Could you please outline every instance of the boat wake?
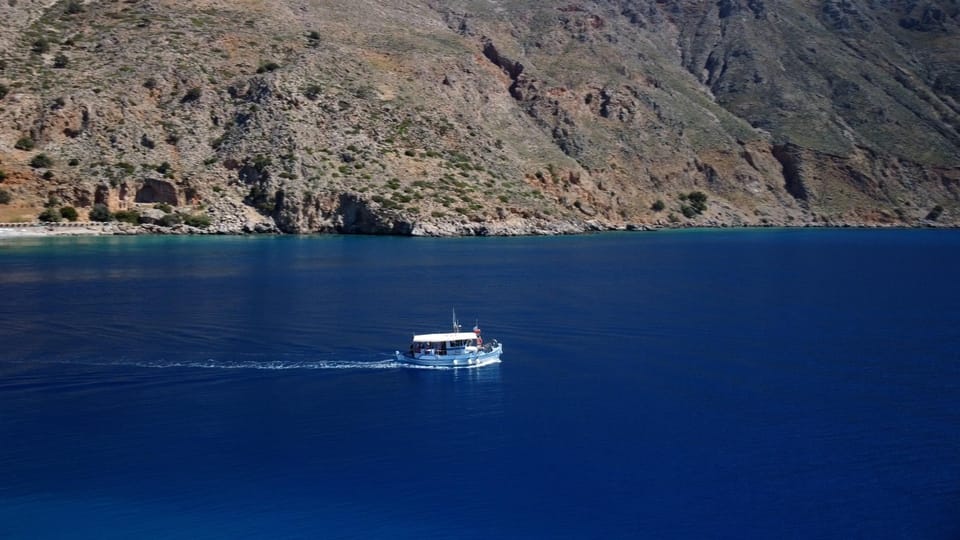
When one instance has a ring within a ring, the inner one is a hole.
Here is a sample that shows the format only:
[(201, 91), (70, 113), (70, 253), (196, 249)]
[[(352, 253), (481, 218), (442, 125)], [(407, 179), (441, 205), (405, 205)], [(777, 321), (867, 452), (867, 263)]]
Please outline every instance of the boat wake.
[(130, 358), (120, 358), (115, 360), (105, 359), (64, 358), (50, 359), (38, 362), (23, 361), (23, 363), (64, 364), (101, 366), (134, 367), (157, 369), (169, 369), (180, 368), (195, 369), (256, 370), (383, 370), (388, 369), (449, 370), (482, 367), (499, 361), (467, 366), (430, 366), (416, 365), (400, 362), (391, 356), (387, 358), (379, 358), (367, 360), (331, 359), (313, 359), (304, 357), (292, 358), (257, 359), (253, 358), (224, 360), (211, 358), (205, 359), (153, 359), (149, 360)]
[(310, 370), (333, 369), (395, 369), (407, 367), (393, 359), (368, 361), (330, 360), (272, 360), (256, 361), (252, 360), (230, 361), (209, 359), (192, 361), (174, 360), (143, 361), (131, 362), (127, 364), (138, 367), (162, 369), (175, 368), (222, 369), (255, 370)]

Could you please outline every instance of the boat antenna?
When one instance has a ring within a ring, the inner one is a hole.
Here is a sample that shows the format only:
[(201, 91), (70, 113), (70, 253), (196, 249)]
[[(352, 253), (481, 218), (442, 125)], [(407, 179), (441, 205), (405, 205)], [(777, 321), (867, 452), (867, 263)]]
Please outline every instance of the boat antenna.
[(454, 333), (459, 332), (460, 326), (458, 323), (455, 312), (455, 308), (452, 308), (452, 315), (453, 331)]

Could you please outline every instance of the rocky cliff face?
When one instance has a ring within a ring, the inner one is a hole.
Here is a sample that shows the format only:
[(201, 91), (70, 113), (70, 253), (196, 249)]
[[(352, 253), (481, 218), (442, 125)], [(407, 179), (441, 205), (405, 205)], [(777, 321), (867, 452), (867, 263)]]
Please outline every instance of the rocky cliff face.
[[(7, 25), (0, 39), (0, 187), (12, 196), (0, 209), (0, 221), (35, 217), (50, 200), (87, 209), (99, 201), (115, 210), (151, 208), (159, 202), (209, 216), (219, 231), (265, 230), (394, 234), (501, 234), (567, 232), (648, 224), (889, 224), (960, 223), (960, 17), (957, 0), (920, 2), (893, 0), (722, 0), (718, 1), (622, 0), (517, 2), (481, 0), (429, 1), (1, 0), (0, 17)], [(691, 204), (691, 192), (706, 193), (707, 204)]]

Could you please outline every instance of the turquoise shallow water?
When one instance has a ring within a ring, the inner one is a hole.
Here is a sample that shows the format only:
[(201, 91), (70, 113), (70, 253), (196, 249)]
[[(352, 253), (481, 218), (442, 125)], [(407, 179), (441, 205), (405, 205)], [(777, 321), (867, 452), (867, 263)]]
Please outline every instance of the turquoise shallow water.
[[(0, 538), (533, 538), (838, 538), (958, 538), (960, 532), (960, 292), (960, 231), (699, 231), (550, 238), (423, 239), (350, 237), (85, 238), (2, 241), (0, 247)], [(452, 306), (467, 326), (478, 316), (487, 336), (505, 343), (503, 363), (476, 370), (403, 369), (390, 358), (415, 333), (446, 329)]]

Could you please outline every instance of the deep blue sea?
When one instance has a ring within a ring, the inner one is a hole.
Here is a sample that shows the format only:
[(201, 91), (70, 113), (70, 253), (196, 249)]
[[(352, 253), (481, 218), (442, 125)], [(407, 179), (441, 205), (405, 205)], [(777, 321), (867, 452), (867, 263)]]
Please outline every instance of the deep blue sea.
[[(422, 538), (691, 538), (885, 538), (960, 539), (960, 230), (745, 230), (606, 234), (574, 237), (437, 239), (361, 237), (158, 237), (1, 240), (0, 245), (0, 539)], [(477, 369), (413, 369), (396, 365), (391, 353), (408, 346), (411, 334), (448, 330), (452, 307), (467, 329), (478, 319), (486, 337), (504, 343), (502, 363)]]

